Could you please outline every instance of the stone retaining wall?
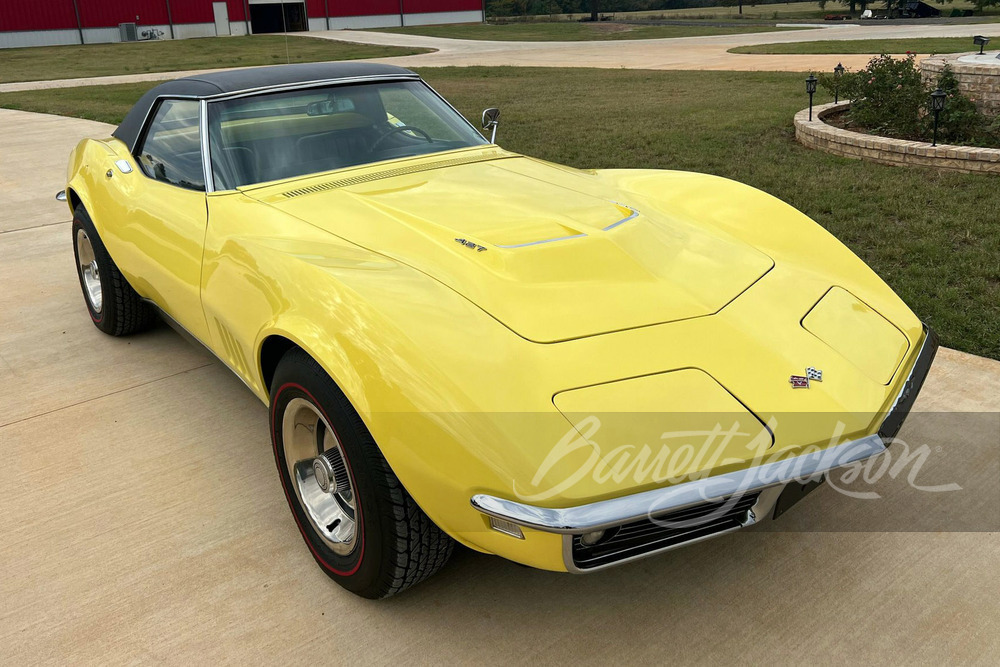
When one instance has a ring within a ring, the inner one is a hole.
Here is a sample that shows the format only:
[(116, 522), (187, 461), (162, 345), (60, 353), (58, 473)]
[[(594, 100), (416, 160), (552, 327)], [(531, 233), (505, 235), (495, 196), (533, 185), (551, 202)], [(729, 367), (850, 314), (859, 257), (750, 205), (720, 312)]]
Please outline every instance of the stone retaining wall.
[(959, 57), (971, 54), (950, 54), (927, 57), (919, 64), (924, 81), (935, 87), (945, 65), (949, 65), (958, 81), (960, 91), (972, 99), (983, 114), (1000, 115), (1000, 60), (997, 66), (991, 66), (958, 62)]
[(794, 118), (796, 139), (807, 147), (838, 155), (898, 166), (922, 166), (973, 173), (1000, 173), (1000, 149), (940, 145), (934, 146), (924, 142), (900, 140), (859, 133), (835, 127), (824, 122), (823, 118), (848, 108), (850, 102), (840, 102), (813, 107), (813, 121), (808, 121), (808, 108), (798, 112)]

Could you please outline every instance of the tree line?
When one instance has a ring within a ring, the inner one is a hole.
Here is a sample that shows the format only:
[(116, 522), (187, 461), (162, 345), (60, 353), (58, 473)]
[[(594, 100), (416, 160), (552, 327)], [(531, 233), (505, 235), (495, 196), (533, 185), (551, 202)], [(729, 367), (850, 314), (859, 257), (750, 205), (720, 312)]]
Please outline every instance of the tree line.
[[(870, 2), (867, 0), (818, 0), (819, 7), (824, 8), (830, 4), (840, 4), (849, 7), (849, 12), (863, 11), (869, 8), (880, 8), (889, 11), (901, 9), (911, 0), (879, 0), (876, 2)], [(984, 8), (994, 6), (1000, 5), (1000, 0), (972, 0), (976, 10), (981, 12)], [(934, 0), (934, 3), (939, 5), (952, 4), (953, 0)]]
[[(738, 0), (487, 0), (486, 5), (487, 15), (491, 17), (522, 16), (560, 14), (590, 14), (595, 21), (601, 13), (668, 10), (672, 9), (705, 8), (736, 5)], [(890, 11), (902, 8), (908, 0), (818, 0), (819, 7), (823, 9), (832, 4), (839, 4), (849, 8), (850, 13), (860, 12), (870, 8), (878, 8)], [(1000, 6), (1000, 0), (972, 0), (976, 9), (982, 11), (985, 7)], [(741, 4), (758, 6), (772, 4), (784, 4), (784, 0), (762, 0), (754, 3), (746, 2)], [(954, 0), (932, 0), (939, 5), (951, 4)]]
[[(735, 5), (737, 0), (552, 0), (486, 0), (487, 16), (517, 16), (563, 14), (594, 14), (620, 12), (647, 11), (694, 8), (704, 8)], [(763, 0), (756, 5), (778, 4), (778, 0)]]

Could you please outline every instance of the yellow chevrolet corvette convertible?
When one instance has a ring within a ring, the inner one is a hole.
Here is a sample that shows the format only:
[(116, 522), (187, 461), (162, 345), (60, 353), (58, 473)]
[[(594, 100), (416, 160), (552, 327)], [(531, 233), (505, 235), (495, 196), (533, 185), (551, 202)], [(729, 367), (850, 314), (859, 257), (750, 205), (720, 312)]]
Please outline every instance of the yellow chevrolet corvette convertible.
[(855, 466), (887, 449), (910, 409), (936, 352), (936, 337), (861, 260), (809, 218), (761, 191), (722, 178), (678, 171), (573, 169), (507, 151), (493, 143), (500, 112), (487, 108), (481, 132), (408, 69), (373, 64), (327, 63), (229, 71), (164, 82), (142, 97), (109, 139), (82, 141), (71, 154), (64, 197), (73, 212), (72, 238), (85, 305), (96, 327), (114, 337), (138, 332), (159, 317), (206, 346), (269, 407), (273, 450), (280, 483), (304, 541), (322, 570), (346, 589), (368, 598), (388, 597), (424, 579), (446, 564), (455, 544), (553, 571), (591, 572), (776, 518), (840, 467)]

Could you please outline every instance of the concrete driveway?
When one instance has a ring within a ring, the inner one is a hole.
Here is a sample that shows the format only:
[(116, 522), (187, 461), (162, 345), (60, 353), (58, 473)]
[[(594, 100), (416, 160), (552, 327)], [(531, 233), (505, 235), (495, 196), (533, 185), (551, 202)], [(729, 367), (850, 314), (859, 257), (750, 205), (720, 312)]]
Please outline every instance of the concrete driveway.
[[(883, 497), (862, 501), (825, 486), (779, 521), (606, 572), (580, 577), (535, 571), (462, 549), (442, 574), (396, 598), (376, 603), (352, 597), (330, 581), (316, 568), (291, 519), (274, 470), (265, 409), (223, 366), (164, 327), (124, 340), (99, 334), (87, 317), (74, 268), (68, 211), (51, 197), (63, 185), (66, 154), (83, 135), (107, 136), (109, 125), (0, 109), (0, 454), (0, 661), (8, 664), (235, 663), (537, 663), (734, 662), (993, 663), (1000, 652), (1000, 499), (1000, 363), (943, 350), (903, 436), (912, 450), (927, 445), (927, 460), (911, 481), (912, 462), (868, 487)], [(931, 492), (913, 487), (951, 484), (962, 490)]]

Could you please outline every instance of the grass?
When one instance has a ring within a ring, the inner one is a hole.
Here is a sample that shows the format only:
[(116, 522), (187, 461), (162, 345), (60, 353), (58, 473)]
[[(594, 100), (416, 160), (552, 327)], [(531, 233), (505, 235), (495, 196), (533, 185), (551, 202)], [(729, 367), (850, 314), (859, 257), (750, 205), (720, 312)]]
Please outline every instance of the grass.
[(141, 83), (71, 88), (59, 88), (7, 93), (0, 93), (0, 107), (43, 113), (76, 117), (117, 125), (135, 102), (145, 92), (161, 82), (141, 82)]
[(735, 27), (676, 25), (640, 25), (616, 23), (540, 22), (536, 21), (504, 24), (462, 24), (379, 29), (378, 31), (459, 39), (513, 41), (577, 41), (650, 39), (769, 32), (793, 29), (751, 25)]
[[(493, 68), (436, 68), (423, 71), (425, 78), (471, 119), (477, 119), (482, 108), (497, 105), (504, 111), (497, 141), (506, 148), (578, 167), (653, 167), (707, 172), (743, 181), (786, 200), (825, 226), (873, 267), (917, 313), (940, 332), (947, 346), (1000, 359), (1000, 234), (995, 221), (1000, 218), (997, 177), (897, 168), (846, 159), (806, 149), (795, 142), (791, 116), (805, 105), (801, 74), (752, 72), (665, 72), (626, 70)], [(110, 86), (0, 94), (0, 105), (53, 113), (96, 116), (115, 122), (147, 86)], [(827, 102), (821, 91), (815, 102)]]
[(355, 44), (315, 38), (291, 37), (286, 38), (280, 34), (141, 42), (0, 49), (0, 82), (6, 82), (132, 74), (154, 72), (279, 64), (398, 56), (428, 52), (422, 49)]
[(979, 50), (972, 43), (972, 39), (968, 37), (959, 38), (921, 38), (899, 39), (843, 40), (831, 40), (791, 43), (766, 44), (738, 47), (728, 50), (732, 53), (751, 54), (901, 54), (908, 52), (919, 54), (932, 54), (955, 53)]

